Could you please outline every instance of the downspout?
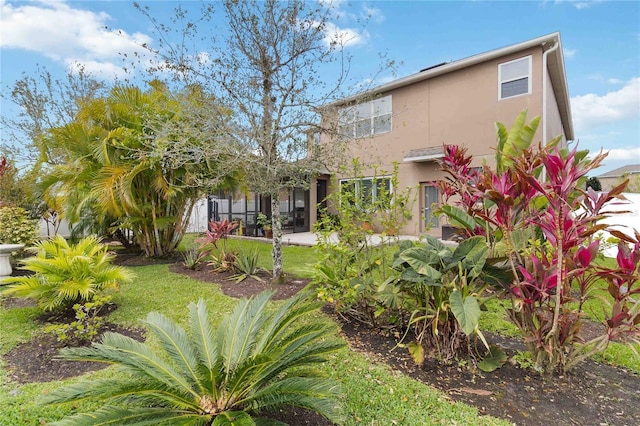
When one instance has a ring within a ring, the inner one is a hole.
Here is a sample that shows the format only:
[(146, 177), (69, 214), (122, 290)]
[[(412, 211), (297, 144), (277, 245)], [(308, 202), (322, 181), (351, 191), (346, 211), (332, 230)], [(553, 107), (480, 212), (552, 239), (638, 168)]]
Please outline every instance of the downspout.
[[(547, 50), (543, 53), (542, 66), (542, 111), (542, 142), (543, 148), (547, 143), (547, 89), (548, 91), (547, 84), (548, 77), (547, 62), (547, 58), (548, 54), (556, 50), (559, 46), (558, 42), (554, 41), (552, 47)], [(544, 167), (543, 167), (541, 175), (541, 179), (543, 182), (546, 178), (546, 171)]]

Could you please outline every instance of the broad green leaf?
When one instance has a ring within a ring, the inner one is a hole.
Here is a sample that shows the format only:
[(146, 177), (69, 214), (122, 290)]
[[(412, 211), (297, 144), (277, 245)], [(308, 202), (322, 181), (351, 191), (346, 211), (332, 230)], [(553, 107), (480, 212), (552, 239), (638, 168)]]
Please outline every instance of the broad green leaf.
[(424, 363), (424, 349), (420, 343), (413, 341), (414, 342), (410, 342), (407, 346), (409, 352), (413, 359), (416, 364), (421, 365)]
[(495, 345), (491, 345), (489, 349), (489, 353), (477, 364), (478, 368), (486, 372), (491, 372), (499, 368), (505, 363), (508, 358), (502, 349)]
[(481, 272), (489, 253), (489, 249), (483, 236), (476, 236), (461, 242), (455, 250), (451, 259), (451, 264), (456, 265), (460, 261), (464, 270), (468, 271), (468, 275), (471, 277), (477, 277)]
[(421, 247), (415, 247), (406, 250), (400, 254), (399, 258), (410, 265), (418, 274), (423, 275), (434, 281), (440, 280), (442, 274), (429, 264), (429, 257), (431, 256), (428, 251)]
[(449, 205), (443, 205), (440, 209), (447, 217), (451, 225), (458, 228), (463, 228), (472, 231), (477, 227), (477, 223), (475, 219), (471, 216), (461, 209), (457, 207)]
[(475, 296), (468, 296), (463, 300), (461, 292), (456, 290), (452, 292), (449, 298), (451, 309), (465, 334), (469, 335), (473, 333), (478, 324), (481, 313), (480, 307)]

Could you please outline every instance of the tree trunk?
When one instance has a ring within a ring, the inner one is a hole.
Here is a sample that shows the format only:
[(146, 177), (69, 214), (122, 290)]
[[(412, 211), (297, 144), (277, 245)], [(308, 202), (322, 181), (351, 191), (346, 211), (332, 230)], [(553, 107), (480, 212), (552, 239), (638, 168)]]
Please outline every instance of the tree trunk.
[(273, 273), (272, 282), (279, 284), (285, 283), (284, 282), (282, 255), (282, 223), (280, 219), (280, 210), (278, 194), (271, 194), (272, 226), (273, 234), (272, 247)]

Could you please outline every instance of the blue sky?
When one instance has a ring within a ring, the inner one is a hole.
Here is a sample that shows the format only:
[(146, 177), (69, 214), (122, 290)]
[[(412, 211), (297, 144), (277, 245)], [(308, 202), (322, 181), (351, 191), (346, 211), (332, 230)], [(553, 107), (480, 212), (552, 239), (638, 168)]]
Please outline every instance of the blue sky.
[[(396, 76), (401, 77), (442, 62), (455, 60), (557, 31), (561, 33), (576, 136), (581, 147), (593, 152), (605, 148), (610, 154), (598, 174), (627, 164), (640, 164), (640, 1), (565, 1), (494, 2), (488, 1), (333, 1), (338, 14), (331, 27), (349, 38), (347, 49), (353, 57), (352, 76), (365, 80), (378, 69), (379, 53), (383, 52), (398, 62)], [(131, 1), (0, 1), (1, 13), (0, 32), (0, 75), (3, 94), (24, 73), (32, 73), (38, 63), (56, 75), (63, 75), (71, 64), (78, 62), (101, 78), (109, 79), (122, 74), (120, 53), (139, 51), (139, 43), (156, 44), (150, 22), (135, 10)], [(160, 20), (165, 22), (178, 2), (164, 1), (143, 1)], [(2, 99), (2, 114), (15, 114), (15, 108)], [(390, 73), (376, 75), (376, 82), (384, 83), (394, 78)], [(187, 7), (198, 8), (197, 2), (181, 2)], [(369, 23), (364, 27), (359, 23), (366, 15)]]

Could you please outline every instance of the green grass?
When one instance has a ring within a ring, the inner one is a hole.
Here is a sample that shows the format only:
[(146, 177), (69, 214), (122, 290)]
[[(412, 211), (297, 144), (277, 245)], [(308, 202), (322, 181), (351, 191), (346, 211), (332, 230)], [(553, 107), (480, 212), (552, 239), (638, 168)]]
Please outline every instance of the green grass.
[[(284, 273), (303, 278), (312, 278), (313, 274), (313, 265), (317, 259), (316, 249), (309, 247), (293, 246), (283, 245), (282, 249), (283, 253), (283, 257)], [(271, 271), (273, 267), (271, 251), (272, 247), (271, 240), (259, 239), (254, 240), (234, 238), (233, 237), (219, 243), (219, 246), (229, 250), (241, 252), (252, 252), (257, 249), (259, 257), (259, 267)], [(180, 245), (180, 250), (184, 251), (187, 247), (192, 246), (197, 235), (195, 234), (188, 234)]]

